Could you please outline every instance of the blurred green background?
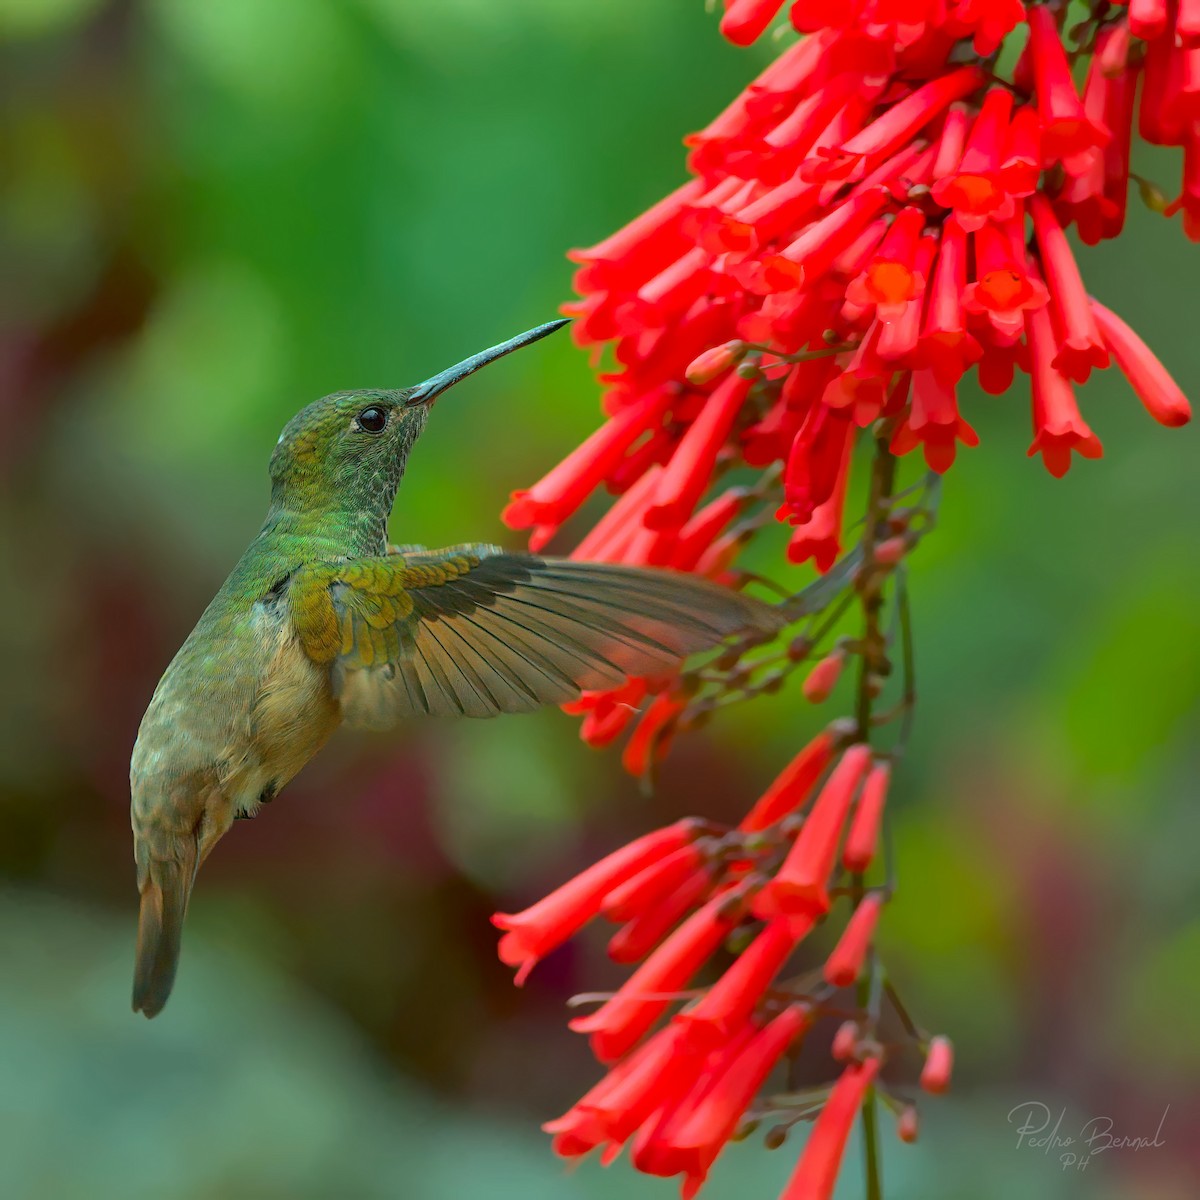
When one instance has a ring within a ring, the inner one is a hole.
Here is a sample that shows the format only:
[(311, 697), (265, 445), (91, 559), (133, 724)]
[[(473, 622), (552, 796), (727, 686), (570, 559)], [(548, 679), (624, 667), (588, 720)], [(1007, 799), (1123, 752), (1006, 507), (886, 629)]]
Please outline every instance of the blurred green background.
[[(342, 735), (258, 821), (242, 823), (205, 868), (191, 914), (179, 986), (167, 1013), (150, 1025), (127, 1011), (135, 903), (127, 812), (127, 756), (153, 683), (262, 518), (269, 453), (286, 418), (317, 395), (352, 386), (402, 386), (551, 315), (570, 290), (564, 249), (598, 240), (682, 178), (681, 136), (724, 106), (770, 52), (725, 46), (699, 0), (439, 0), (0, 0), (0, 655), (0, 1195), (21, 1200), (285, 1197), (668, 1198), (675, 1184), (636, 1177), (626, 1164), (565, 1170), (538, 1130), (597, 1076), (581, 1039), (565, 1031), (566, 997), (616, 980), (597, 934), (559, 951), (519, 993), (495, 957), (490, 911), (517, 908), (631, 835), (690, 811), (734, 819), (826, 714), (804, 709), (795, 688), (680, 742), (649, 800), (559, 712), (495, 723), (413, 725), (395, 739)], [(953, 1096), (925, 1104), (922, 1143), (905, 1148), (884, 1128), (888, 1197), (1193, 1197), (1200, 1193), (1200, 813), (1197, 433), (1156, 428), (1113, 371), (1082, 393), (1108, 454), (1057, 482), (1027, 458), (1028, 397), (963, 397), (984, 440), (948, 476), (939, 531), (913, 561), (921, 702), (914, 747), (894, 793), (901, 886), (881, 937), (904, 996), (925, 1025), (954, 1036), (960, 1056)], [(402, 490), (393, 537), (428, 543), (514, 538), (495, 517), (508, 491), (537, 477), (596, 423), (596, 392), (584, 357), (562, 337), (499, 366), (440, 405)], [(1194, 397), (1200, 395), (1195, 253), (1175, 227), (1138, 209), (1122, 241), (1081, 255), (1091, 288), (1143, 332)], [(1120, 1135), (1152, 1135), (1168, 1105), (1160, 1147), (1095, 1156), (1083, 1173), (1017, 1141), (1007, 1113), (1024, 1100), (1066, 1110), (1060, 1135), (1107, 1115)], [(791, 1170), (796, 1145), (769, 1154), (752, 1141), (724, 1156), (705, 1195), (712, 1200), (770, 1200)], [(1139, 164), (1172, 192), (1179, 158), (1163, 153)], [(764, 551), (757, 565), (798, 588), (808, 575)], [(840, 1195), (857, 1196), (854, 1149)]]

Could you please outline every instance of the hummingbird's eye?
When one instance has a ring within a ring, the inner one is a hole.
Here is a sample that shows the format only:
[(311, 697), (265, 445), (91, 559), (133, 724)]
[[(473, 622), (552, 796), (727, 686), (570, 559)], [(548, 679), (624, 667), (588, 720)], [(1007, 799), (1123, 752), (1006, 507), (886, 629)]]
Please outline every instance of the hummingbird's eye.
[(382, 409), (374, 405), (361, 411), (357, 417), (357, 423), (363, 431), (373, 434), (377, 434), (383, 432), (387, 424), (387, 413)]

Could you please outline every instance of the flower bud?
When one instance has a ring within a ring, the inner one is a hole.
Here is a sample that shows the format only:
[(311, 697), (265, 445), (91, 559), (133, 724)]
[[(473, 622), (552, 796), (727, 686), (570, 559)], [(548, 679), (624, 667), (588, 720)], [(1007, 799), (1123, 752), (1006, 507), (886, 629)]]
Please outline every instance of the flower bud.
[(1162, 189), (1156, 184), (1149, 180), (1139, 176), (1130, 176), (1136, 181), (1142, 203), (1150, 210), (1161, 215), (1165, 213), (1169, 205), (1167, 198)]
[(931, 1040), (920, 1079), (920, 1086), (927, 1092), (939, 1094), (948, 1090), (950, 1083), (953, 1065), (953, 1046), (948, 1038), (938, 1035)]
[(817, 663), (809, 673), (802, 686), (803, 695), (810, 703), (818, 704), (827, 699), (839, 680), (845, 661), (844, 651), (836, 650)]
[(883, 895), (878, 892), (871, 892), (860, 902), (823, 969), (824, 978), (831, 986), (846, 987), (853, 983), (861, 973), (883, 902)]
[(848, 1020), (839, 1027), (833, 1039), (831, 1046), (831, 1055), (835, 1061), (842, 1062), (848, 1061), (855, 1056), (857, 1046), (861, 1032), (856, 1022)]
[(685, 370), (685, 377), (690, 383), (701, 385), (712, 381), (738, 363), (746, 354), (746, 344), (738, 340), (733, 340), (704, 351), (691, 361)]
[(874, 558), (877, 563), (892, 567), (901, 560), (907, 551), (908, 547), (907, 540), (904, 536), (892, 536), (881, 542), (874, 548)]
[(890, 766), (885, 761), (873, 765), (867, 776), (847, 834), (842, 857), (843, 864), (847, 870), (860, 873), (866, 871), (874, 858), (878, 844), (880, 827), (890, 779)]
[(778, 1149), (785, 1143), (788, 1133), (788, 1126), (780, 1124), (775, 1126), (768, 1130), (764, 1137), (764, 1146), (769, 1150)]
[(896, 1129), (897, 1134), (901, 1141), (912, 1144), (917, 1141), (919, 1128), (919, 1121), (917, 1109), (911, 1105), (906, 1105), (898, 1117)]

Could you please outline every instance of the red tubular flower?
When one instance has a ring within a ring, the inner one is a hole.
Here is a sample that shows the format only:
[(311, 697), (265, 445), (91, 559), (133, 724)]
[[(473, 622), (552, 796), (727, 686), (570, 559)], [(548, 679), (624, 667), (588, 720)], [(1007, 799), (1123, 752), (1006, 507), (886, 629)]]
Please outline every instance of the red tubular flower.
[[(785, 184), (792, 179), (807, 183), (798, 171), (822, 136), (843, 111), (854, 95), (856, 80), (849, 74), (830, 81), (799, 104), (784, 120), (762, 139), (761, 144), (746, 148), (742, 170), (758, 184), (772, 186)], [(737, 170), (739, 164), (735, 161), (730, 163), (731, 169)], [(817, 184), (809, 184), (816, 191), (820, 191)]]
[(771, 64), (720, 114), (702, 130), (686, 136), (683, 143), (691, 149), (688, 161), (689, 170), (706, 177), (720, 167), (730, 146), (737, 143), (756, 122), (766, 120), (779, 111), (788, 107), (791, 95), (802, 86), (821, 60), (829, 39), (821, 35), (793, 45)]
[(1185, 424), (1191, 419), (1191, 406), (1181, 390), (1159, 360), (1136, 333), (1116, 314), (1093, 299), (1090, 303), (1106, 345), (1141, 402), (1153, 418), (1164, 426), (1173, 427)]
[(744, 543), (744, 536), (732, 530), (716, 540), (700, 558), (694, 569), (695, 574), (726, 586), (732, 586), (732, 578), (728, 573), (729, 567), (736, 558)]
[(954, 217), (948, 217), (945, 223), (919, 348), (922, 363), (930, 368), (942, 382), (956, 384), (970, 363), (979, 359), (981, 349), (977, 341), (967, 332), (963, 304), (967, 268), (966, 233)]
[(631, 1147), (632, 1166), (643, 1173), (665, 1177), (674, 1174), (685, 1174), (684, 1192), (688, 1192), (693, 1168), (699, 1168), (698, 1155), (683, 1150), (675, 1144), (674, 1132), (686, 1122), (713, 1087), (716, 1079), (720, 1078), (745, 1050), (755, 1035), (755, 1030), (746, 1024), (730, 1040), (704, 1057), (691, 1087), (682, 1094), (670, 1097), (639, 1129)]
[(841, 148), (847, 141), (861, 132), (875, 105), (879, 89), (875, 87), (867, 88), (864, 82), (863, 91), (852, 95), (818, 136), (799, 169), (800, 178), (820, 185), (821, 204), (827, 204), (847, 180), (852, 171), (862, 164), (853, 156), (846, 156)]
[(644, 699), (648, 689), (647, 680), (639, 678), (631, 678), (619, 687), (605, 691), (593, 691), (585, 692), (576, 700), (565, 703), (561, 707), (562, 711), (570, 715), (581, 715), (604, 710), (615, 705), (636, 707)]
[(570, 557), (582, 561), (621, 561), (621, 555), (630, 540), (642, 526), (642, 515), (656, 488), (661, 468), (655, 463), (616, 502), (572, 552)]
[(865, 780), (860, 798), (849, 826), (842, 857), (843, 864), (847, 870), (858, 873), (866, 872), (873, 860), (877, 849), (883, 812), (890, 780), (891, 766), (885, 762), (878, 762), (872, 767)]
[(643, 285), (631, 300), (618, 309), (616, 319), (623, 332), (635, 333), (662, 328), (687, 312), (694, 302), (704, 295), (726, 294), (734, 290), (734, 283), (729, 277), (714, 270), (714, 264), (703, 247), (694, 247)]
[(654, 906), (692, 876), (703, 865), (704, 855), (699, 846), (693, 842), (684, 845), (652, 863), (608, 893), (601, 905), (602, 914), (612, 921), (626, 922)]
[(985, 315), (995, 330), (1007, 341), (1016, 340), (1024, 330), (1026, 311), (1043, 307), (1048, 303), (1049, 295), (1042, 281), (1025, 269), (1023, 219), (1003, 229), (990, 223), (983, 225), (974, 235), (976, 279), (963, 290), (964, 305), (969, 312)]
[(762, 920), (780, 916), (827, 912), (829, 907), (828, 880), (836, 861), (839, 840), (858, 786), (870, 763), (871, 751), (867, 745), (855, 744), (847, 749), (817, 798), (792, 847), (775, 877), (756, 895), (752, 903), (752, 912)]
[(936, 181), (931, 194), (938, 203), (953, 210), (960, 225), (969, 232), (979, 228), (987, 219), (1004, 219), (1011, 214), (1012, 201), (1003, 185), (1001, 169), (1012, 108), (1012, 94), (1007, 89), (996, 87), (987, 92), (960, 160), (953, 172)]
[(746, 91), (745, 102), (750, 115), (757, 119), (766, 119), (788, 108), (795, 95), (813, 83), (815, 74), (823, 67), (827, 56), (836, 40), (836, 35), (822, 30), (811, 38), (803, 39), (783, 51), (778, 58), (764, 69)]
[[(890, 224), (889, 218), (880, 215), (868, 225), (850, 246), (845, 249), (834, 261), (831, 267), (831, 275), (839, 279), (850, 280), (852, 288), (859, 274), (867, 265), (869, 261), (879, 248), (889, 230)], [(875, 300), (869, 296), (860, 301), (863, 312), (874, 306)], [(848, 307), (859, 307), (858, 303), (848, 297), (841, 311), (846, 312)]]
[(690, 180), (617, 232), (591, 248), (568, 251), (568, 258), (583, 265), (584, 271), (575, 279), (581, 290), (591, 290), (601, 286), (608, 287), (621, 280), (644, 275), (648, 277), (674, 259), (684, 244), (677, 225), (684, 207), (702, 195), (706, 189), (702, 180)]
[(757, 832), (768, 828), (795, 811), (805, 803), (833, 757), (835, 746), (835, 735), (829, 729), (819, 734), (800, 751), (767, 789), (738, 826), (739, 830), (746, 833)]
[(664, 1036), (668, 1031), (663, 1031), (614, 1068), (567, 1112), (560, 1117), (542, 1124), (543, 1130), (554, 1135), (553, 1150), (564, 1158), (585, 1155), (607, 1140), (613, 1111), (609, 1106), (609, 1097), (620, 1092), (630, 1082), (648, 1083), (651, 1069), (670, 1062), (668, 1044), (673, 1039)]
[(583, 714), (585, 718), (580, 727), (580, 738), (593, 749), (607, 746), (620, 735), (635, 716), (648, 691), (646, 679), (634, 678), (617, 688), (603, 693), (585, 693), (579, 700), (563, 706), (563, 710), (573, 715)]
[(853, 437), (853, 423), (845, 413), (822, 404), (813, 407), (793, 443), (784, 472), (785, 511), (798, 522), (809, 519), (816, 508), (832, 496), (846, 460), (847, 444)]
[(556, 527), (566, 520), (607, 476), (637, 438), (660, 421), (669, 401), (669, 394), (663, 389), (646, 395), (640, 402), (625, 409), (610, 419), (529, 490), (516, 491), (500, 518), (512, 528), (525, 528), (535, 525)]
[(687, 1030), (691, 1044), (698, 1047), (715, 1047), (729, 1037), (749, 1019), (757, 1005), (796, 947), (812, 930), (816, 922), (816, 914), (794, 917), (783, 917), (770, 921), (721, 977), (696, 1004), (679, 1015), (678, 1020)]
[(949, 1087), (953, 1065), (953, 1047), (949, 1039), (943, 1036), (938, 1036), (931, 1039), (925, 1062), (920, 1079), (920, 1086), (925, 1090), (932, 1093), (944, 1093)]
[(855, 910), (835, 948), (824, 965), (823, 976), (828, 983), (836, 987), (848, 987), (859, 977), (884, 900), (882, 893), (872, 892), (866, 895)]
[(835, 0), (831, 3), (818, 3), (814, 0), (793, 0), (790, 11), (790, 17), (794, 28), (800, 33), (810, 33), (822, 29), (832, 29), (843, 30), (852, 27), (858, 6), (857, 0)]
[(950, 28), (973, 34), (973, 46), (977, 54), (987, 58), (996, 52), (1004, 38), (1024, 20), (1026, 9), (1021, 0), (961, 0), (951, 9)]
[(1114, 75), (1107, 72), (1104, 66), (1104, 54), (1127, 28), (1108, 26), (1097, 33), (1095, 56), (1090, 68), (1084, 96), (1085, 107), (1091, 118), (1102, 123), (1111, 131), (1112, 138), (1102, 151), (1092, 151), (1082, 157), (1087, 164), (1073, 176), (1067, 175), (1055, 200), (1055, 207), (1064, 224), (1074, 219), (1083, 242), (1092, 246), (1104, 238), (1117, 236), (1123, 229), (1128, 201), (1130, 160), (1135, 93), (1140, 66), (1124, 68)]
[(786, 554), (790, 562), (802, 563), (811, 559), (818, 573), (825, 574), (831, 569), (841, 552), (841, 541), (845, 500), (849, 477), (849, 462), (853, 442), (847, 438), (845, 453), (846, 461), (838, 475), (832, 496), (815, 508), (809, 519), (796, 526), (789, 540)]
[(1182, 101), (1183, 59), (1176, 51), (1170, 39), (1164, 37), (1152, 40), (1146, 45), (1144, 78), (1139, 111), (1139, 132), (1144, 140), (1156, 145), (1184, 145), (1188, 139), (1189, 125), (1186, 108)]
[(890, 450), (899, 456), (908, 453), (918, 445), (922, 445), (927, 465), (936, 472), (943, 473), (954, 463), (958, 441), (969, 447), (978, 445), (978, 435), (959, 413), (953, 385), (946, 382), (932, 370), (921, 370), (913, 373), (910, 411), (897, 427), (891, 439)]
[(674, 722), (686, 706), (686, 702), (665, 690), (657, 696), (642, 716), (622, 754), (622, 765), (629, 774), (639, 777), (646, 775), (655, 760), (664, 753), (674, 731)]
[(561, 1155), (571, 1157), (581, 1155), (608, 1141), (616, 1150), (662, 1105), (675, 1099), (690, 1086), (700, 1065), (698, 1058), (688, 1047), (680, 1029), (671, 1023), (623, 1062), (613, 1068), (605, 1078), (564, 1115), (543, 1125), (545, 1131), (555, 1135), (554, 1150)]
[(1077, 265), (1064, 233), (1055, 216), (1050, 202), (1040, 193), (1030, 197), (1030, 211), (1047, 283), (1062, 333), (1052, 365), (1062, 374), (1078, 382), (1085, 382), (1093, 367), (1107, 367), (1109, 357), (1099, 333)]
[(869, 173), (857, 187), (864, 190), (879, 186), (885, 187), (896, 201), (904, 200), (914, 187), (927, 186), (932, 177), (938, 149), (923, 139), (919, 139), (903, 147)]
[(698, 240), (713, 255), (730, 252), (747, 253), (805, 221), (820, 203), (820, 187), (797, 176), (781, 183), (732, 213), (722, 212), (715, 214), (700, 230)]
[(711, 890), (712, 879), (707, 868), (697, 868), (695, 872), (683, 881), (654, 907), (640, 913), (614, 934), (607, 944), (607, 954), (612, 961), (625, 964), (640, 961), (655, 948), (680, 920), (704, 900)]
[(1072, 450), (1091, 460), (1103, 456), (1101, 443), (1079, 413), (1071, 384), (1055, 366), (1054, 332), (1048, 310), (1042, 309), (1030, 313), (1027, 322), (1031, 358), (1034, 436), (1029, 455), (1041, 453), (1047, 469), (1059, 479), (1070, 467)]
[(806, 228), (804, 232), (777, 254), (761, 260), (747, 277), (747, 285), (764, 293), (792, 290), (804, 284), (810, 287), (828, 271), (837, 257), (850, 246), (875, 217), (889, 202), (889, 193), (882, 187), (873, 187), (855, 193), (825, 217)]
[[(645, 566), (663, 566), (670, 560), (677, 533), (671, 529), (654, 530), (643, 525), (636, 530), (622, 549), (620, 561), (628, 565)], [(652, 715), (649, 711), (642, 718), (649, 724), (644, 735), (647, 739), (642, 747), (631, 752), (633, 756), (653, 751), (661, 733), (669, 740), (671, 718), (675, 715), (663, 706)], [(649, 754), (645, 762), (651, 762), (656, 755)]]
[(1098, 36), (1095, 56), (1095, 60), (1104, 74), (1110, 78), (1118, 76), (1124, 72), (1129, 63), (1129, 53), (1131, 45), (1131, 33), (1126, 19), (1105, 27), (1099, 32), (1106, 35), (1102, 43)]
[(724, 1069), (713, 1074), (697, 1101), (677, 1115), (655, 1135), (662, 1153), (656, 1174), (686, 1174), (682, 1200), (691, 1200), (705, 1180), (714, 1162), (736, 1131), (740, 1120), (777, 1063), (793, 1043), (803, 1034), (811, 1019), (808, 1009), (802, 1003), (790, 1006), (723, 1060)]
[[(909, 369), (917, 364), (921, 321), (924, 309), (923, 296), (926, 288), (922, 288), (922, 294), (908, 301), (896, 317), (884, 322), (876, 347), (878, 357), (889, 363)], [(918, 244), (913, 262), (914, 273), (923, 280), (929, 280), (940, 248), (939, 238), (927, 233)]]
[(955, 103), (947, 111), (938, 143), (932, 170), (932, 176), (935, 181), (939, 181), (951, 175), (959, 166), (972, 123), (972, 119), (965, 104)]
[(644, 523), (651, 529), (679, 529), (689, 517), (707, 487), (717, 455), (727, 439), (752, 382), (735, 374), (724, 380), (707, 399), (700, 414), (688, 428), (667, 465), (657, 487), (654, 501), (645, 513)]
[(1041, 173), (1042, 160), (1041, 139), (1041, 119), (1036, 108), (1023, 105), (1016, 110), (1009, 125), (1004, 155), (1000, 167), (1000, 180), (1006, 191), (1012, 196), (1023, 197), (1030, 195), (1036, 190)]
[(515, 914), (494, 914), (492, 923), (505, 932), (498, 946), (499, 957), (508, 965), (519, 967), (515, 983), (522, 984), (535, 963), (569, 937), (596, 914), (609, 891), (638, 873), (645, 867), (691, 841), (695, 834), (694, 823), (685, 820), (646, 835), (607, 856), (529, 908)]
[(785, 459), (803, 420), (805, 412), (789, 405), (785, 402), (774, 404), (763, 419), (742, 431), (741, 444), (742, 457), (747, 465), (761, 468)]
[(1190, 49), (1200, 46), (1200, 5), (1194, 0), (1180, 0), (1177, 10), (1175, 28), (1175, 35), (1180, 45)]
[(881, 1064), (879, 1058), (871, 1057), (862, 1062), (848, 1066), (835, 1085), (829, 1099), (817, 1119), (795, 1170), (779, 1200), (831, 1200), (850, 1130)]
[(848, 416), (856, 427), (865, 428), (879, 417), (885, 401), (886, 391), (894, 368), (879, 357), (877, 350), (883, 325), (882, 321), (873, 319), (867, 332), (850, 356), (844, 367), (827, 385), (821, 397), (823, 406)]
[(994, 344), (989, 346), (979, 362), (977, 371), (980, 387), (986, 394), (997, 396), (1005, 394), (1012, 385), (1015, 375), (1015, 370), (1025, 348), (1022, 342), (1018, 341), (1010, 344)]
[(1128, 17), (1130, 30), (1135, 36), (1147, 41), (1159, 38), (1166, 32), (1168, 24), (1168, 0), (1130, 0)]
[(738, 515), (749, 499), (749, 494), (744, 489), (734, 488), (728, 490), (700, 510), (684, 525), (674, 543), (669, 562), (674, 569), (684, 571), (694, 570), (705, 552), (711, 547), (722, 530)]
[(852, 281), (845, 294), (852, 303), (875, 308), (881, 319), (893, 319), (899, 316), (909, 301), (923, 295), (926, 281), (916, 270), (917, 247), (925, 224), (925, 213), (919, 208), (910, 205), (897, 214), (882, 242), (862, 274)]
[[(924, 127), (953, 103), (966, 97), (978, 89), (984, 80), (983, 72), (977, 66), (963, 66), (925, 84), (907, 97), (895, 104), (859, 133), (845, 142), (839, 149), (838, 160), (842, 164), (838, 176), (852, 180), (861, 179), (871, 167), (883, 160), (907, 143)], [(825, 179), (830, 176), (830, 169), (826, 168)]]
[(738, 917), (730, 912), (739, 904), (736, 896), (725, 894), (715, 897), (680, 925), (630, 977), (614, 996), (593, 1013), (568, 1022), (573, 1031), (591, 1035), (591, 1051), (600, 1062), (608, 1063), (616, 1061), (635, 1045), (670, 1004), (672, 995), (688, 984), (694, 975), (736, 925)]
[(1200, 135), (1193, 130), (1185, 144), (1183, 189), (1179, 197), (1166, 211), (1165, 215), (1172, 216), (1177, 212), (1182, 210), (1185, 236), (1193, 242), (1200, 242)]
[(1107, 132), (1090, 121), (1075, 89), (1066, 52), (1060, 38), (1054, 14), (1046, 5), (1034, 5), (1028, 10), (1027, 19), (1030, 30), (1030, 48), (1036, 88), (1037, 104), (1042, 124), (1042, 146), (1048, 159), (1059, 160), (1080, 154), (1091, 148), (1102, 146), (1107, 139)]

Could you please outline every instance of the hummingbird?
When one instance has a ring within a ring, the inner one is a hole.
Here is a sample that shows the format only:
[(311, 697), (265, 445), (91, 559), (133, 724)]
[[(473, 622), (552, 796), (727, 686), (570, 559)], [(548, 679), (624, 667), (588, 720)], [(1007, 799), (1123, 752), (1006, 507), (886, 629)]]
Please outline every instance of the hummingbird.
[(483, 351), (411, 388), (336, 392), (308, 405), (285, 426), (270, 460), (271, 500), (264, 523), (167, 668), (143, 717), (131, 758), (131, 820), (140, 902), (132, 1004), (149, 1018), (162, 1011), (174, 984), (185, 916), (198, 869), (237, 818), (253, 816), (297, 774), (341, 724), (379, 728), (422, 715), (482, 718), (564, 704), (587, 690), (617, 687), (629, 676), (662, 676), (686, 657), (738, 632), (769, 637), (785, 623), (777, 608), (707, 580), (667, 570), (538, 557), (485, 544), (461, 544), (438, 550), (388, 543), (389, 517), (408, 458), (437, 397), (484, 366), (566, 325), (558, 319)]

